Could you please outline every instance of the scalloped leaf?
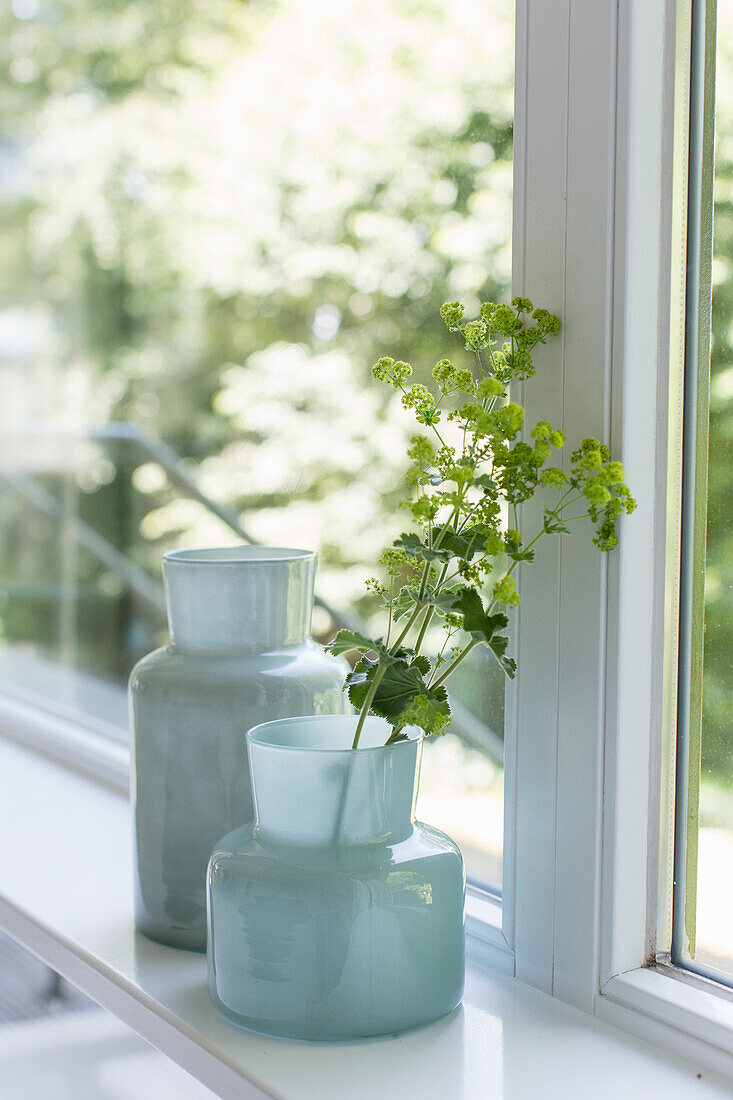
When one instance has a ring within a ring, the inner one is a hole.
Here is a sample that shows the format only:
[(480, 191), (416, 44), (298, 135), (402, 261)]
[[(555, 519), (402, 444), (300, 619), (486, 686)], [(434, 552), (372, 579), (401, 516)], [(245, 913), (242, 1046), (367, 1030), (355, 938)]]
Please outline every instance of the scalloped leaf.
[[(408, 724), (419, 724), (427, 734), (442, 732), (450, 718), (450, 709), (444, 687), (429, 688), (424, 679), (431, 671), (430, 662), (423, 656), (413, 657), (409, 652), (402, 650), (400, 655), (391, 655), (391, 661), (384, 670), (371, 704), (371, 711), (389, 721), (397, 730)], [(366, 656), (361, 658), (346, 680), (350, 701), (355, 708), (360, 709), (373, 682), (381, 661)]]
[(376, 642), (368, 638), (359, 632), (342, 628), (325, 648), (336, 657), (351, 651), (367, 652), (372, 651), (379, 652), (381, 647), (381, 640)]

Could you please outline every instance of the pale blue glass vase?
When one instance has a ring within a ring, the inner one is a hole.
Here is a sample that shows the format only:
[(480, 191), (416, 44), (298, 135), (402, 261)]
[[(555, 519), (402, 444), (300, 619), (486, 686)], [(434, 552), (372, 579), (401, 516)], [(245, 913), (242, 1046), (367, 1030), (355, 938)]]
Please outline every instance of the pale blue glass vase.
[(384, 746), (391, 729), (381, 718), (368, 718), (357, 750), (350, 749), (357, 717), (296, 718), (266, 723), (247, 734), (255, 804), (255, 823), (234, 830), (215, 846), (209, 866), (209, 983), (214, 1004), (227, 1018), (243, 1026), (267, 1034), (314, 1040), (350, 1039), (396, 1032), (431, 1022), (454, 1009), (461, 1000), (464, 980), (464, 864), (458, 847), (445, 834), (414, 819), (423, 732), (413, 729), (409, 740)]
[(135, 918), (138, 929), (153, 939), (175, 947), (204, 951), (206, 944), (206, 868), (213, 845), (222, 834), (254, 817), (245, 736), (247, 728), (274, 716), (344, 712), (349, 708), (342, 689), (347, 666), (326, 653), (309, 638), (316, 556), (312, 551), (259, 547), (176, 551), (165, 555), (164, 565), (171, 643), (139, 661), (130, 678), (132, 728), (135, 865)]

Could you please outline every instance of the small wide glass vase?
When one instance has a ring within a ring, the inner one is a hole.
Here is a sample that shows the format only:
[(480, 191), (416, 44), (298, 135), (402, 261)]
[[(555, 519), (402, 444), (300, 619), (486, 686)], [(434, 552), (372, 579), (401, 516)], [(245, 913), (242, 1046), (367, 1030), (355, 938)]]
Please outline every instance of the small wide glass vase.
[(204, 951), (206, 946), (206, 868), (213, 845), (222, 834), (253, 818), (245, 730), (268, 718), (302, 714), (344, 713), (349, 705), (342, 688), (348, 665), (328, 654), (309, 637), (316, 559), (313, 551), (263, 547), (239, 547), (231, 549), (178, 550), (165, 555), (164, 565), (171, 643), (140, 660), (130, 678), (132, 733), (136, 927), (146, 935), (169, 946)]
[(314, 1040), (342, 1040), (393, 1033), (432, 1022), (457, 1007), (463, 993), (465, 870), (460, 850), (447, 835), (414, 819), (423, 733), (412, 727), (409, 739), (385, 746), (391, 728), (381, 718), (368, 718), (357, 750), (351, 749), (357, 716), (325, 716), (272, 721), (253, 728), (247, 734), (255, 810), (255, 822), (232, 831), (214, 846), (208, 873), (208, 957), (211, 998), (221, 1013), (241, 1026), (267, 1034)]

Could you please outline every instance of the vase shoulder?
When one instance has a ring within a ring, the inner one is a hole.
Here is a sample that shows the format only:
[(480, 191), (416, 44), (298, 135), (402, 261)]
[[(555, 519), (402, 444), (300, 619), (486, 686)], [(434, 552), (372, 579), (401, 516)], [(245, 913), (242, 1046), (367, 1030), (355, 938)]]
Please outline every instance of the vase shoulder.
[(264, 865), (269, 862), (308, 870), (321, 865), (351, 873), (356, 868), (365, 869), (371, 867), (384, 871), (415, 860), (443, 855), (451, 857), (463, 864), (462, 852), (454, 840), (439, 829), (416, 820), (410, 833), (398, 840), (371, 841), (359, 844), (332, 845), (287, 843), (260, 831), (254, 821), (238, 827), (219, 840), (212, 852), (209, 872), (216, 874), (227, 865), (232, 866), (238, 859), (258, 862)]
[(136, 926), (150, 937), (173, 946), (204, 950), (206, 941), (206, 866), (213, 846), (222, 834), (254, 817), (245, 734), (248, 728), (275, 715), (343, 713), (349, 705), (343, 687), (346, 665), (309, 640), (279, 649), (191, 651), (171, 645), (155, 650), (137, 664), (129, 681), (132, 725), (134, 835), (136, 854)]
[(315, 678), (323, 681), (324, 688), (332, 684), (341, 689), (349, 667), (344, 660), (330, 655), (314, 642), (310, 640), (300, 645), (277, 650), (257, 651), (204, 652), (200, 653), (181, 650), (169, 644), (153, 651), (141, 659), (133, 668), (130, 679), (130, 687), (133, 692), (152, 686), (161, 689), (170, 683), (183, 679), (191, 685), (234, 680), (264, 678), (268, 680), (279, 677), (298, 680)]

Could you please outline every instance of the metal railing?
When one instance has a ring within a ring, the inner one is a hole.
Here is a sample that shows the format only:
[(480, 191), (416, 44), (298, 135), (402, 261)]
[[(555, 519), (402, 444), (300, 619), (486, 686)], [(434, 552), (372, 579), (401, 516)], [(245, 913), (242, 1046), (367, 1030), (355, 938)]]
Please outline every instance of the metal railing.
[[(183, 460), (172, 448), (137, 426), (121, 422), (111, 422), (105, 425), (76, 429), (58, 429), (42, 426), (25, 429), (21, 435), (61, 439), (88, 440), (92, 442), (128, 443), (138, 449), (142, 458), (157, 463), (165, 472), (170, 484), (217, 518), (243, 541), (251, 545), (258, 544), (246, 527), (239, 512), (232, 507), (215, 501), (202, 491)], [(56, 496), (34, 476), (23, 472), (0, 473), (0, 485), (19, 493), (26, 502), (45, 515), (55, 519), (63, 518), (70, 535), (98, 561), (114, 572), (156, 615), (166, 609), (163, 586), (113, 545), (108, 539), (79, 517), (68, 514), (62, 499)], [(450, 699), (453, 714), (452, 731), (464, 741), (503, 765), (504, 739), (454, 696)], [(356, 616), (342, 613), (317, 594), (314, 603), (328, 614), (335, 628), (365, 629), (365, 624)]]

